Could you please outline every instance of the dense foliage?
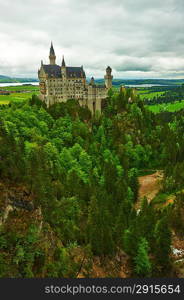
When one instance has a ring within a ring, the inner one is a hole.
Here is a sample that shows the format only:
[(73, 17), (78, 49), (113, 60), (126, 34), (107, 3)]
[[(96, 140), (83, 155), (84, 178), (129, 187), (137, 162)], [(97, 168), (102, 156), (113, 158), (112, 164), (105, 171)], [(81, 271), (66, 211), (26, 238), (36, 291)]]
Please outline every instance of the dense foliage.
[[(72, 257), (74, 249), (80, 247), (85, 257), (90, 258), (96, 255), (101, 257), (114, 255), (118, 249), (122, 249), (130, 256), (134, 271), (137, 276), (157, 276), (168, 275), (170, 271), (171, 226), (178, 228), (178, 224), (171, 220), (169, 207), (158, 209), (144, 199), (140, 211), (135, 210), (135, 206), (138, 196), (138, 175), (141, 169), (165, 168), (165, 190), (172, 189), (181, 189), (183, 182), (183, 154), (184, 144), (183, 133), (184, 119), (182, 118), (170, 124), (156, 120), (154, 115), (150, 111), (146, 110), (142, 101), (131, 89), (123, 90), (117, 95), (110, 91), (102, 116), (97, 113), (92, 117), (90, 111), (86, 108), (80, 107), (77, 101), (70, 100), (66, 103), (56, 104), (47, 110), (35, 95), (29, 102), (1, 107), (0, 116), (0, 180), (7, 186), (23, 186), (29, 196), (31, 205), (26, 211), (26, 216), (31, 216), (28, 228), (24, 229), (17, 228), (16, 222), (11, 222), (11, 218), (20, 221), (20, 213), (18, 209), (13, 210), (9, 215), (10, 221), (1, 225), (0, 230), (0, 277), (43, 277), (76, 276), (80, 266)], [(175, 214), (180, 215), (181, 200), (181, 196), (175, 208)], [(37, 217), (41, 215), (42, 221)]]

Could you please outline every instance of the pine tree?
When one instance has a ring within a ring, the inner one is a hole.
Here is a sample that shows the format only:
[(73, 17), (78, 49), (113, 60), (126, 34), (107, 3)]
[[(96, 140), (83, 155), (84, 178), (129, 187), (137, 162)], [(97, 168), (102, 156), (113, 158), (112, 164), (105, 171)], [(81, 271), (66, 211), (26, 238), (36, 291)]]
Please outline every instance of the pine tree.
[(146, 239), (145, 238), (141, 238), (139, 243), (138, 245), (138, 249), (137, 254), (134, 260), (135, 262), (135, 270), (136, 274), (142, 277), (148, 277), (152, 274), (151, 273), (152, 268), (148, 253), (149, 249), (148, 243)]
[(133, 257), (135, 256), (137, 251), (138, 241), (137, 231), (134, 223), (130, 228), (124, 231), (123, 236), (123, 248), (127, 254), (128, 254)]
[(114, 250), (114, 243), (112, 237), (112, 231), (111, 220), (109, 212), (107, 208), (102, 203), (104, 204), (103, 199), (97, 200), (97, 196), (93, 195), (90, 202), (88, 217), (87, 228), (87, 239), (89, 242), (91, 246), (91, 248), (94, 254), (99, 255), (103, 255), (112, 254)]
[(155, 227), (154, 233), (155, 239), (155, 250), (154, 248), (155, 257), (156, 261), (161, 268), (167, 270), (169, 270), (168, 269), (170, 265), (170, 260), (169, 256), (171, 248), (171, 232), (168, 224), (168, 220), (167, 216), (162, 217), (157, 223)]

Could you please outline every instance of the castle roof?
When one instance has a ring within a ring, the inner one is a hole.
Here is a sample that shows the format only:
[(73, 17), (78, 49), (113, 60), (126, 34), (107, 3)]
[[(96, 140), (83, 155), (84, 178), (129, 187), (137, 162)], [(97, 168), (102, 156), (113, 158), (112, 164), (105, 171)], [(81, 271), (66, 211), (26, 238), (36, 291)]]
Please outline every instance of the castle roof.
[(61, 77), (61, 67), (58, 65), (45, 65), (44, 63), (43, 67), (46, 74), (48, 74), (48, 77), (52, 77), (59, 78)]
[(77, 77), (81, 78), (85, 77), (85, 73), (82, 67), (66, 67), (67, 78), (68, 77)]
[(90, 83), (89, 82), (89, 86), (91, 86), (93, 88), (100, 89), (104, 89), (105, 87), (105, 85), (98, 85)]
[(105, 85), (97, 85), (97, 88), (101, 88), (104, 89), (105, 87)]
[[(58, 65), (45, 65), (44, 63), (43, 68), (45, 72), (48, 76), (48, 77), (53, 78), (51, 77), (57, 78), (61, 78), (62, 76), (61, 71), (61, 67)], [(85, 73), (83, 69), (84, 68), (78, 67), (66, 67), (66, 71), (67, 77), (72, 78), (78, 77), (79, 78), (83, 78), (85, 77)]]
[(105, 69), (108, 70), (112, 71), (111, 67), (109, 66)]

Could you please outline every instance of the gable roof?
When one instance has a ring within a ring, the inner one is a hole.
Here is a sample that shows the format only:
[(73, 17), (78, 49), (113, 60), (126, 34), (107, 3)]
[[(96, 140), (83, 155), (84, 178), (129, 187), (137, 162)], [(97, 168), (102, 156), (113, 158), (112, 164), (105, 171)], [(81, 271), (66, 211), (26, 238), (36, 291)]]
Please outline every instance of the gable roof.
[[(49, 79), (50, 78), (54, 77), (55, 78), (60, 78), (62, 77), (61, 68), (59, 65), (45, 65), (44, 63), (43, 68), (46, 74), (48, 74)], [(78, 77), (79, 78), (83, 78), (85, 77), (85, 73), (82, 67), (66, 67), (66, 74), (68, 78), (74, 78)]]
[(48, 77), (52, 78), (53, 77), (57, 78), (61, 78), (61, 67), (58, 65), (43, 65), (43, 68), (46, 74), (48, 74)]
[(81, 78), (85, 77), (85, 73), (82, 67), (66, 67), (67, 78), (68, 77), (77, 77)]

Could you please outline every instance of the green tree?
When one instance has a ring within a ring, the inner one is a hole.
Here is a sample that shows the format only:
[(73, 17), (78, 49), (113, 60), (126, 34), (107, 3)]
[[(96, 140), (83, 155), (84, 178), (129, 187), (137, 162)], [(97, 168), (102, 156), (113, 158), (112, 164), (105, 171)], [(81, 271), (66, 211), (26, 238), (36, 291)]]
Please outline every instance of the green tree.
[(139, 242), (138, 244), (138, 248), (136, 257), (134, 258), (135, 266), (135, 271), (138, 276), (145, 277), (150, 277), (152, 268), (148, 253), (149, 252), (149, 248), (148, 243), (146, 239), (142, 237)]
[(112, 254), (114, 251), (114, 244), (112, 236), (111, 218), (107, 209), (108, 208), (101, 206), (95, 195), (93, 195), (90, 202), (88, 217), (87, 226), (87, 240), (89, 241), (92, 250), (95, 255), (103, 255)]
[(169, 257), (171, 249), (171, 231), (169, 227), (168, 217), (166, 216), (164, 216), (156, 223), (154, 235), (155, 239), (155, 247), (154, 249), (155, 259), (158, 264), (161, 268), (163, 272), (166, 272), (170, 267), (170, 257)]

